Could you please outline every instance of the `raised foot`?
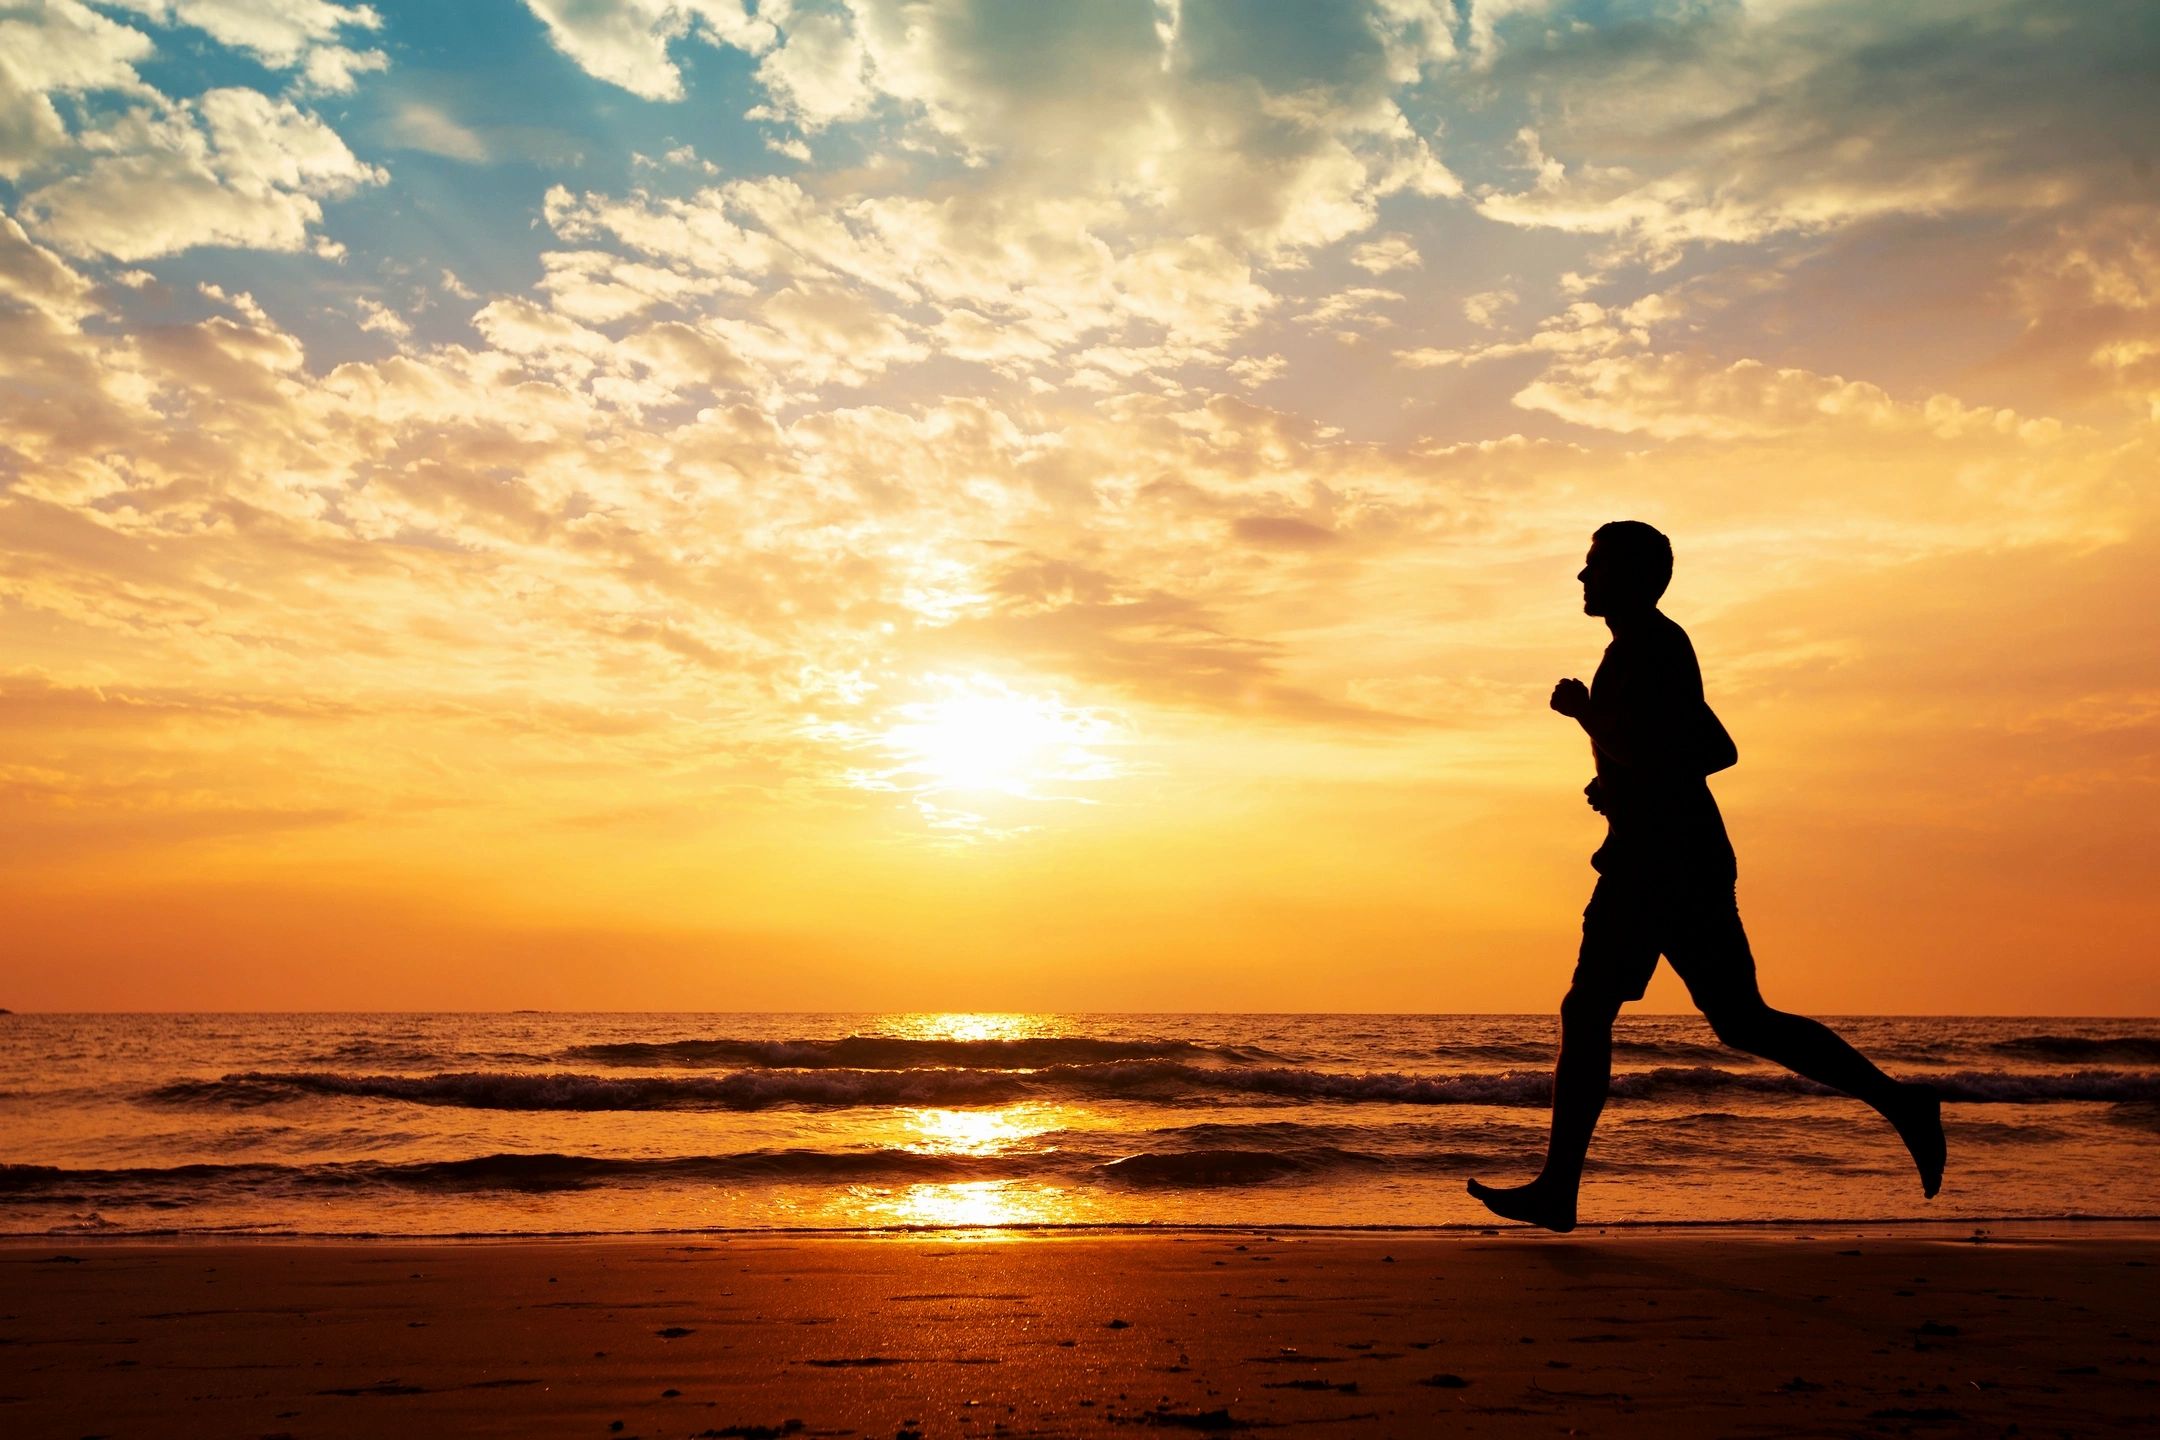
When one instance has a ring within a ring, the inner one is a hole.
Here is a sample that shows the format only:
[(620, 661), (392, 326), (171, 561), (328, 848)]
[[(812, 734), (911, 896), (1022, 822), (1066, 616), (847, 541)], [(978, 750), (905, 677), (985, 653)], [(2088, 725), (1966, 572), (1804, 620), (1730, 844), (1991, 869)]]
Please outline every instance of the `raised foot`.
[(1942, 1126), (1940, 1097), (1932, 1090), (1923, 1085), (1906, 1085), (1906, 1097), (1889, 1117), (1909, 1151), (1919, 1171), (1926, 1197), (1933, 1198), (1941, 1188), (1946, 1161), (1946, 1140)]
[(1497, 1215), (1564, 1234), (1576, 1227), (1575, 1196), (1558, 1193), (1558, 1188), (1536, 1181), (1517, 1187), (1490, 1187), (1473, 1178), (1467, 1182), (1467, 1191)]

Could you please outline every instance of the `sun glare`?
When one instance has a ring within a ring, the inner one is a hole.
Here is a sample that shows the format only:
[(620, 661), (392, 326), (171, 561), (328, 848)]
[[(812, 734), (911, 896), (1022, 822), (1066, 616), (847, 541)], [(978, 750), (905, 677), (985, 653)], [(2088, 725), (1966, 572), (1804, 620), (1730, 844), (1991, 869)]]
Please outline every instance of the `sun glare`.
[(940, 791), (1038, 798), (1043, 785), (1074, 780), (1108, 778), (1117, 767), (1095, 748), (1114, 737), (1117, 728), (1094, 711), (1066, 705), (1057, 698), (1026, 694), (987, 677), (931, 677), (937, 698), (900, 706), (898, 720), (883, 732), (884, 745), (900, 760), (903, 774)]
[(860, 720), (810, 716), (803, 729), (807, 735), (862, 755), (876, 755), (884, 764), (850, 766), (839, 778), (851, 788), (907, 795), (931, 827), (963, 842), (1021, 833), (1037, 827), (1029, 808), (1048, 802), (1094, 803), (1075, 788), (1121, 777), (1129, 767), (1107, 752), (1132, 740), (1130, 728), (1115, 711), (1069, 704), (1057, 694), (1032, 693), (985, 674), (919, 675), (911, 687), (918, 698), (882, 706)]
[(1026, 692), (990, 676), (935, 676), (919, 680), (926, 697), (893, 707), (879, 729), (825, 724), (818, 734), (885, 752), (890, 765), (849, 772), (850, 786), (912, 794), (916, 807), (933, 827), (970, 841), (1033, 829), (1010, 803), (1092, 803), (1073, 787), (1122, 776), (1126, 769), (1103, 749), (1125, 739), (1123, 724), (1105, 710), (1067, 704), (1060, 696)]

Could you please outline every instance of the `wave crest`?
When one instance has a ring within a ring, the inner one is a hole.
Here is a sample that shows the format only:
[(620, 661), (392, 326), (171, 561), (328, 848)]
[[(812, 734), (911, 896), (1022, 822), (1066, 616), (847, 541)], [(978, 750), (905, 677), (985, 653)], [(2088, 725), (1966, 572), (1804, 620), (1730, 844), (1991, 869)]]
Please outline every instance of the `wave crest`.
[[(216, 1079), (178, 1081), (149, 1092), (149, 1099), (168, 1104), (245, 1108), (312, 1097), (371, 1098), (430, 1105), (522, 1111), (756, 1110), (781, 1106), (824, 1107), (997, 1105), (1025, 1099), (1140, 1100), (1193, 1104), (1303, 1100), (1420, 1105), (1543, 1106), (1549, 1099), (1551, 1078), (1541, 1070), (1438, 1075), (1311, 1071), (1287, 1067), (1197, 1066), (1171, 1061), (1127, 1061), (1013, 1072), (957, 1069), (742, 1071), (710, 1076), (610, 1076), (569, 1073), (465, 1072), (428, 1075), (354, 1074), (335, 1072), (245, 1072)], [(2090, 1069), (2055, 1073), (1968, 1071), (1932, 1076), (1929, 1081), (1947, 1100), (1966, 1103), (2125, 1102), (2160, 1100), (2160, 1073)], [(1785, 1073), (1692, 1066), (1622, 1073), (1613, 1078), (1613, 1095), (1623, 1098), (1725, 1093), (1795, 1096), (1831, 1093), (1812, 1082)]]
[(723, 1155), (646, 1158), (601, 1157), (552, 1153), (499, 1153), (445, 1160), (400, 1162), (356, 1161), (303, 1165), (267, 1163), (210, 1163), (122, 1169), (84, 1169), (0, 1164), (0, 1202), (21, 1198), (45, 1203), (123, 1190), (140, 1201), (168, 1193), (194, 1200), (211, 1187), (228, 1191), (349, 1190), (372, 1186), (443, 1192), (491, 1190), (556, 1191), (644, 1181), (711, 1182), (876, 1182), (909, 1183), (1016, 1177), (1041, 1167), (1036, 1157), (938, 1154), (888, 1149), (865, 1151), (780, 1150)]
[(2092, 1037), (2043, 1034), (2010, 1038), (1990, 1043), (1989, 1048), (2000, 1053), (2052, 1060), (2146, 1064), (2160, 1064), (2160, 1036), (2142, 1035)]
[(1212, 1059), (1245, 1062), (1270, 1057), (1256, 1048), (1207, 1046), (1191, 1041), (1147, 1039), (1119, 1040), (1081, 1036), (1046, 1036), (971, 1040), (852, 1035), (838, 1039), (777, 1041), (718, 1038), (592, 1043), (565, 1048), (561, 1058), (623, 1067), (652, 1066), (692, 1067), (737, 1065), (761, 1068), (903, 1070), (929, 1066), (974, 1069), (1032, 1069), (1050, 1066), (1151, 1059)]
[(1252, 1185), (1329, 1170), (1373, 1167), (1385, 1163), (1376, 1158), (1333, 1147), (1286, 1151), (1224, 1148), (1140, 1153), (1096, 1166), (1096, 1177), (1113, 1183), (1150, 1188), (1212, 1188)]

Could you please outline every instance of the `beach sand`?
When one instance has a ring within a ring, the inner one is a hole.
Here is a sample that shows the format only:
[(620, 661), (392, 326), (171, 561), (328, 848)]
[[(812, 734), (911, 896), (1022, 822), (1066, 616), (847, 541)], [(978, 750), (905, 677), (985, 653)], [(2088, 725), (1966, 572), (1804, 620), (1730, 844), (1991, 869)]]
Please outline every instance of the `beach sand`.
[(1456, 1434), (1539, 1435), (2155, 1434), (2160, 1407), (2160, 1233), (2025, 1226), (1980, 1240), (1868, 1231), (1519, 1234), (1196, 1232), (1163, 1234), (699, 1237), (695, 1239), (189, 1243), (15, 1242), (0, 1248), (0, 1431), (12, 1437), (347, 1436), (1094, 1436), (1290, 1428), (1331, 1436)]

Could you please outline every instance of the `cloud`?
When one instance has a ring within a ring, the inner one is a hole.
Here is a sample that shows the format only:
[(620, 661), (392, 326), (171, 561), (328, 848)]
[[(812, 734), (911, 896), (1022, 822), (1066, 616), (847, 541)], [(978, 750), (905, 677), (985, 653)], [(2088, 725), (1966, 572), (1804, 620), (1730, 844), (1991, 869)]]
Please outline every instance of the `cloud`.
[(1515, 305), (1520, 298), (1512, 289), (1502, 288), (1473, 294), (1464, 299), (1462, 306), (1465, 317), (1480, 328), (1491, 328), (1496, 322), (1496, 316), (1502, 311)]
[(380, 27), (380, 17), (370, 6), (337, 4), (327, 0), (113, 0), (118, 5), (163, 25), (184, 24), (202, 30), (221, 44), (246, 51), (272, 69), (291, 69), (300, 65), (316, 49), (337, 40), (346, 29), (373, 31)]
[(934, 652), (983, 653), (1022, 660), (1156, 704), (1239, 714), (1261, 720), (1358, 728), (1387, 728), (1404, 724), (1401, 717), (1323, 694), (1285, 679), (1281, 646), (1228, 633), (1220, 617), (1188, 599), (1158, 590), (1132, 587), (1103, 572), (1026, 556), (1005, 566), (990, 579), (991, 604), (987, 612), (961, 618), (925, 640)]
[(109, 90), (141, 95), (149, 93), (133, 66), (152, 54), (150, 38), (72, 0), (53, 0), (28, 14), (14, 11), (0, 16), (0, 178), (15, 179), (51, 160), (67, 147), (67, 127), (50, 97), (54, 94), (70, 95)]
[(1542, 19), (1558, 7), (1557, 0), (1462, 0), (1469, 53), (1481, 68), (1489, 68), (1500, 50), (1499, 31), (1503, 24)]
[(875, 93), (868, 81), (866, 52), (850, 21), (841, 13), (813, 12), (788, 15), (781, 42), (765, 53), (756, 72), (772, 98), (776, 112), (811, 131), (866, 115)]
[(1944, 438), (1975, 432), (2009, 440), (2044, 441), (2062, 433), (2060, 423), (2047, 419), (2027, 420), (2008, 410), (1969, 406), (1951, 396), (1936, 396), (1919, 405), (1897, 403), (1877, 385), (1795, 368), (1781, 368), (1746, 359), (1720, 366), (1689, 354), (1607, 356), (1563, 363), (1516, 394), (1514, 403), (1587, 427), (1673, 439), (1789, 435), (1824, 423), (1881, 430), (1916, 429)]
[[(1168, 14), (1148, 0), (1067, 10), (942, 0), (766, 7), (770, 35), (702, 25), (685, 9), (645, 4), (582, 8), (579, 35), (616, 37), (604, 56), (557, 40), (591, 70), (655, 99), (680, 93), (668, 42), (700, 40), (751, 49), (768, 102), (750, 117), (815, 132), (843, 129), (880, 158), (840, 176), (739, 178), (686, 195), (663, 185), (619, 195), (551, 189), (544, 213), (564, 251), (545, 257), (545, 290), (567, 320), (605, 328), (648, 313), (697, 328), (760, 373), (768, 403), (802, 403), (814, 394), (958, 361), (1035, 390), (1180, 392), (1202, 374), (1251, 385), (1267, 372), (1237, 345), (1271, 314), (1314, 250), (1369, 231), (1389, 196), (1453, 196), (1460, 188), (1397, 97), (1453, 52), (1444, 8), (1397, 0), (1293, 18), (1277, 7), (1195, 0)], [(1352, 286), (1303, 307), (1312, 322), (1353, 341), (1392, 291)], [(1353, 252), (1369, 274), (1412, 269), (1424, 262), (1407, 236), (1391, 232)], [(798, 138), (768, 134), (766, 142), (808, 166), (812, 153)]]
[(1246, 515), (1235, 518), (1232, 529), (1238, 539), (1263, 546), (1276, 546), (1294, 549), (1306, 549), (1334, 544), (1339, 538), (1334, 531), (1294, 516)]
[(401, 315), (370, 298), (362, 297), (356, 303), (360, 313), (359, 326), (364, 330), (389, 336), (395, 339), (403, 339), (411, 333), (410, 323)]
[(1351, 254), (1351, 262), (1359, 268), (1375, 275), (1401, 270), (1419, 268), (1422, 264), (1422, 257), (1407, 236), (1397, 233), (1388, 233), (1357, 247)]
[[(177, 102), (144, 83), (134, 67), (153, 54), (149, 36), (69, 0), (55, 0), (29, 16), (0, 16), (0, 176), (24, 181), (16, 212), (43, 238), (76, 257), (150, 258), (207, 243), (290, 251), (330, 243), (314, 234), (323, 201), (384, 180), (384, 172), (359, 162), (326, 123), (291, 103), (240, 87), (214, 88)], [(190, 24), (276, 68), (302, 67), (300, 90), (349, 91), (354, 75), (386, 64), (380, 52), (359, 53), (331, 42), (347, 28), (374, 29), (380, 22), (371, 9), (305, 0), (288, 6), (245, 0), (136, 0), (127, 7), (155, 24)], [(53, 95), (77, 97), (73, 129), (53, 104)]]
[(487, 143), (477, 132), (460, 122), (440, 105), (417, 99), (407, 99), (394, 106), (382, 128), (382, 138), (392, 145), (472, 163), (484, 163), (492, 159)]
[(328, 0), (112, 0), (116, 4), (162, 26), (184, 25), (203, 31), (220, 44), (242, 51), (270, 69), (299, 72), (294, 89), (311, 94), (348, 94), (356, 87), (358, 74), (386, 70), (389, 57), (381, 50), (355, 50), (345, 43), (348, 31), (368, 33), (381, 29), (381, 17), (371, 6), (338, 4)]
[(1491, 188), (1477, 200), (1481, 214), (1503, 223), (1609, 237), (1625, 252), (1669, 264), (1688, 245), (1749, 243), (1782, 233), (1818, 233), (1888, 215), (2047, 211), (2140, 188), (2156, 157), (2160, 100), (2141, 78), (2160, 62), (2160, 29), (2147, 6), (2101, 0), (2042, 24), (2012, 0), (1879, 6), (1846, 0), (1799, 5), (1678, 8), (1647, 22), (1553, 26), (1511, 42), (1491, 67), (1491, 83), (1522, 96), (1534, 119), (1534, 184), (1526, 189)]
[(84, 137), (85, 148), (96, 157), (83, 172), (42, 186), (23, 197), (22, 212), (39, 234), (69, 254), (139, 261), (209, 243), (288, 251), (307, 249), (325, 201), (386, 180), (384, 171), (359, 161), (327, 124), (293, 105), (241, 87), (210, 90), (188, 103), (130, 110)]
[(302, 67), (298, 89), (306, 93), (320, 95), (342, 95), (356, 90), (360, 74), (386, 71), (389, 66), (388, 56), (380, 50), (357, 51), (341, 46), (319, 46), (309, 51)]
[[(1612, 308), (1589, 301), (1577, 301), (1539, 323), (1535, 331), (1522, 339), (1484, 340), (1459, 348), (1424, 347), (1396, 352), (1396, 358), (1412, 369), (1430, 369), (1469, 365), (1522, 355), (1587, 356), (1643, 347), (1650, 343), (1652, 327), (1668, 317), (1667, 302), (1653, 294), (1623, 308)], [(1500, 291), (1469, 296), (1462, 305), (1467, 319), (1482, 328), (1492, 328), (1495, 312), (1517, 301), (1512, 292)]]
[(2093, 389), (2160, 421), (2160, 244), (2154, 240), (2160, 212), (2150, 205), (2127, 204), (2105, 207), (2061, 225), (2046, 240), (2011, 261), (2008, 292), (2025, 325), (2019, 340), (1989, 366), (1992, 370), (2038, 376), (2052, 393), (2070, 398)]
[(772, 43), (771, 25), (749, 15), (740, 0), (525, 0), (528, 9), (543, 22), (552, 45), (590, 74), (648, 100), (676, 100), (683, 94), (681, 73), (668, 54), (672, 43), (693, 36), (760, 54)]
[(658, 306), (673, 305), (712, 294), (718, 286), (709, 278), (688, 275), (672, 268), (643, 264), (601, 251), (557, 251), (543, 255), (545, 273), (539, 285), (559, 312), (582, 323), (601, 324), (620, 320)]
[[(768, 113), (814, 130), (870, 115), (876, 98), (911, 120), (916, 141), (930, 151), (954, 151), (979, 171), (989, 204), (972, 207), (1017, 222), (1064, 227), (1092, 197), (1095, 224), (1145, 217), (1150, 226), (1269, 259), (1333, 242), (1370, 227), (1386, 195), (1455, 195), (1460, 186), (1393, 99), (1394, 92), (1447, 52), (1444, 17), (1418, 4), (1344, 5), (1306, 13), (1220, 0), (1189, 0), (1166, 27), (1153, 0), (1124, 0), (1081, 8), (1007, 6), (983, 0), (861, 0), (842, 9), (787, 6), (776, 13), (783, 40), (759, 65), (773, 103)], [(584, 8), (582, 25), (637, 37), (640, 63), (589, 61), (588, 68), (653, 98), (673, 98), (680, 90), (672, 65), (654, 68), (666, 38), (686, 33), (689, 15), (672, 6), (621, 4)], [(764, 51), (725, 26), (713, 38)]]
[(92, 299), (94, 285), (53, 253), (35, 244), (13, 218), (0, 215), (0, 295), (42, 312), (56, 322), (71, 329), (99, 308)]
[[(1147, 242), (1122, 255), (1083, 229), (1090, 207), (1068, 207), (1065, 226), (1048, 231), (1049, 214), (1030, 205), (869, 197), (842, 206), (824, 202), (791, 179), (734, 181), (684, 198), (549, 194), (546, 213), (558, 236), (585, 246), (610, 241), (647, 261), (611, 263), (596, 249), (577, 260), (553, 259), (551, 274), (645, 277), (627, 289), (657, 299), (657, 288), (710, 296), (700, 323), (743, 353), (768, 360), (779, 388), (846, 382), (933, 354), (928, 336), (941, 337), (948, 353), (1022, 374), (1120, 366), (1125, 345), (1164, 345), (1132, 370), (1199, 361), (1224, 362), (1222, 347), (1272, 303), (1248, 265), (1220, 245), (1201, 238)], [(936, 321), (919, 327), (904, 317), (919, 305), (935, 306)], [(636, 303), (624, 295), (572, 301), (608, 304)]]
[(1297, 318), (1297, 324), (1314, 327), (1334, 326), (1347, 327), (1338, 332), (1342, 338), (1355, 341), (1376, 330), (1387, 328), (1390, 323), (1383, 312), (1387, 307), (1402, 303), (1406, 297), (1400, 292), (1374, 287), (1351, 287), (1328, 295)]

